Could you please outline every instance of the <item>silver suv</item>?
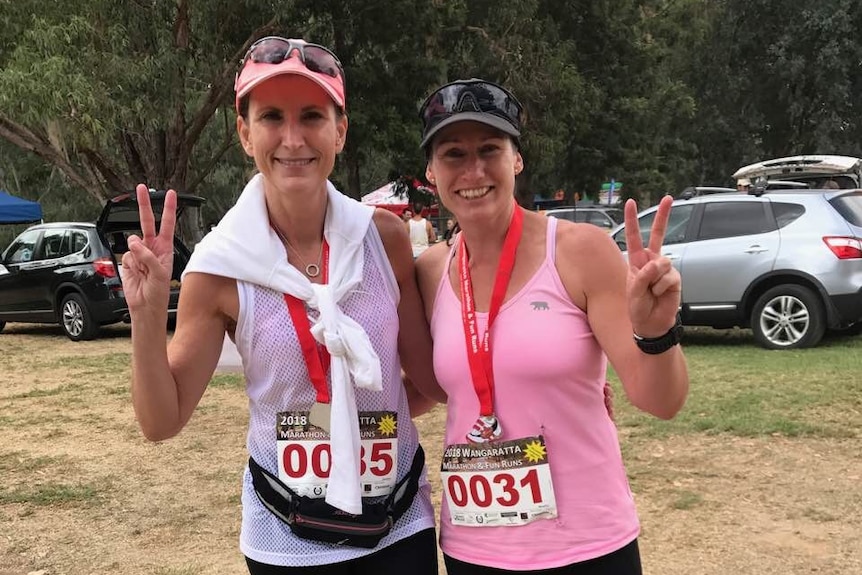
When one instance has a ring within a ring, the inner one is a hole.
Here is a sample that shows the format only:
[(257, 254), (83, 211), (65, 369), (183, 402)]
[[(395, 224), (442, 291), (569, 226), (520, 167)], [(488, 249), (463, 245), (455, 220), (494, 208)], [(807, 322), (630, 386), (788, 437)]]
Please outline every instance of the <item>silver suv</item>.
[[(681, 316), (684, 324), (729, 328), (735, 326), (750, 327), (757, 342), (769, 349), (789, 349), (816, 346), (827, 329), (842, 330), (858, 326), (862, 317), (862, 190), (781, 190), (746, 192), (735, 191), (674, 200), (662, 252), (682, 274)], [(656, 208), (652, 207), (639, 214), (639, 225), (646, 245)], [(624, 229), (622, 225), (611, 234), (622, 251), (626, 250)]]

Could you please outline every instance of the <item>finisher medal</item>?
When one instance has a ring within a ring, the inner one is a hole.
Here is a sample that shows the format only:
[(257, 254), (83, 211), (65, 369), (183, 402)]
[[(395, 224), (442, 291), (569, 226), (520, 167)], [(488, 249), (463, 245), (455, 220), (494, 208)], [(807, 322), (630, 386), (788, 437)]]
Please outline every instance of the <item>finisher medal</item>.
[(470, 431), (466, 436), (467, 440), (473, 443), (485, 443), (499, 439), (502, 435), (502, 426), (494, 414), (486, 416), (480, 416)]

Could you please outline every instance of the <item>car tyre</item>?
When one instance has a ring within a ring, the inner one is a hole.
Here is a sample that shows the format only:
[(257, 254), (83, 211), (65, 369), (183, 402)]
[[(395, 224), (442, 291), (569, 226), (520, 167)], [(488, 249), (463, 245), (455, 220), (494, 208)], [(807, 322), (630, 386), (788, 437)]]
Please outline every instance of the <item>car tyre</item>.
[(758, 344), (768, 349), (792, 349), (814, 347), (821, 341), (826, 329), (823, 307), (817, 295), (811, 289), (797, 285), (787, 284), (774, 287), (766, 291), (755, 303), (750, 322), (754, 337)]
[(60, 326), (67, 337), (73, 341), (91, 340), (96, 336), (99, 326), (93, 320), (84, 297), (77, 293), (70, 293), (63, 298), (60, 310)]

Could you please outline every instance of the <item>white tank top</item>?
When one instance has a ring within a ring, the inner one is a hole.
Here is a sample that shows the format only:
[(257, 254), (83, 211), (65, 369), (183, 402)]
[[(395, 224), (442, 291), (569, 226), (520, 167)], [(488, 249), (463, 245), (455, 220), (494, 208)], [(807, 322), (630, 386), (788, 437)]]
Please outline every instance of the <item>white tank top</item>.
[[(306, 365), (282, 293), (254, 284), (237, 282), (240, 306), (236, 332), (237, 347), (243, 359), (250, 413), (247, 446), (249, 454), (264, 468), (277, 476), (276, 414), (281, 411), (308, 410), (314, 401), (315, 392), (309, 380)], [(364, 327), (380, 359), (383, 377), (383, 390), (379, 392), (355, 389), (358, 411), (397, 411), (397, 479), (408, 474), (416, 450), (419, 445), (417, 431), (410, 417), (406, 396), (402, 384), (397, 342), (399, 327), (397, 311), (398, 287), (376, 227), (372, 223), (364, 240), (364, 267), (361, 288), (340, 303), (344, 312)], [(410, 508), (375, 549), (363, 549), (316, 542), (296, 537), (289, 528), (264, 507), (254, 493), (250, 473), (246, 466), (243, 479), (240, 548), (247, 557), (264, 564), (297, 567), (321, 565), (345, 561), (366, 555), (435, 525), (429, 485), (424, 472), (420, 481), (420, 489)]]
[(429, 246), (427, 227), (427, 223), (426, 219), (417, 220), (412, 219), (408, 220), (409, 223), (409, 234), (413, 252), (413, 257), (415, 258), (425, 251)]

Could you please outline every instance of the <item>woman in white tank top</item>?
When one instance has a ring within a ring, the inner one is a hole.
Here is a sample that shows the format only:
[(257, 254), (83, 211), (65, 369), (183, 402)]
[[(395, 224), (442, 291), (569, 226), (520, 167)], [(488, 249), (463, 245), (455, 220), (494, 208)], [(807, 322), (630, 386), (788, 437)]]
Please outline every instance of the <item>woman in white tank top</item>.
[[(158, 235), (145, 184), (137, 187), (143, 237), (129, 237), (129, 251), (124, 258), (124, 288), (133, 326), (133, 403), (141, 429), (149, 440), (160, 441), (176, 435), (189, 420), (215, 370), (225, 332), (235, 341), (242, 358), (250, 409), (248, 444), (250, 459), (244, 477), (241, 546), (251, 574), (298, 573), (327, 564), (327, 573), (437, 574), (433, 511), (417, 434), (409, 416), (445, 399), (433, 377), (429, 336), (418, 293), (404, 224), (392, 213), (365, 207), (339, 193), (328, 181), (337, 154), (343, 149), (347, 130), (343, 69), (334, 54), (323, 46), (271, 36), (251, 45), (242, 62), (235, 83), (240, 143), (259, 171), (217, 227), (198, 245), (184, 275), (175, 333), (166, 349), (167, 308), (176, 204), (175, 192), (168, 191)], [(406, 391), (401, 379), (402, 366), (415, 385)], [(195, 469), (189, 468), (190, 486), (193, 490)], [(385, 515), (368, 515), (373, 508)]]

